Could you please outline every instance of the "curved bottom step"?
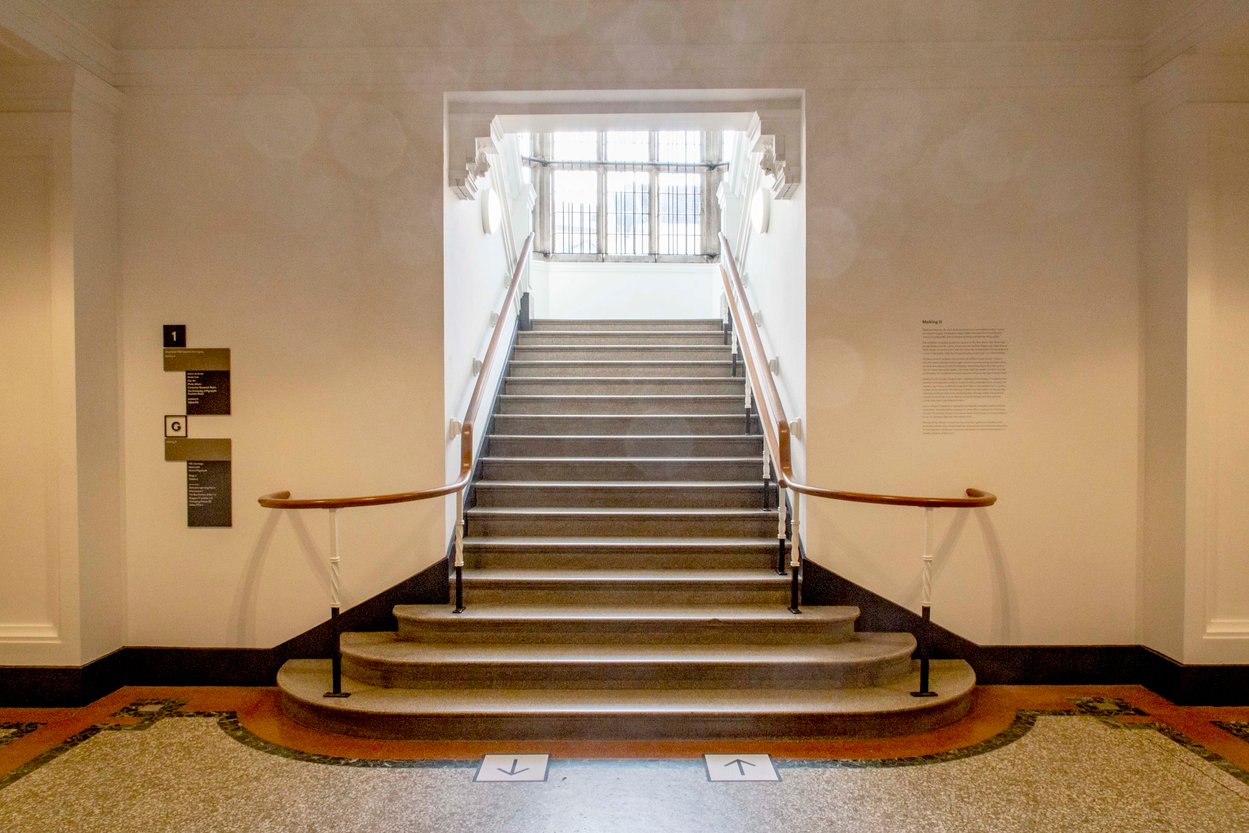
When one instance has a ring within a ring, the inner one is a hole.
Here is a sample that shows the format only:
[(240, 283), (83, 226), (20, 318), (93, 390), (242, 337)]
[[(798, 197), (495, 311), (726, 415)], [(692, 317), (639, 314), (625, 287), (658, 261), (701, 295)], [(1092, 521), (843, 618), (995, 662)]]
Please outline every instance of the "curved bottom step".
[(909, 674), (884, 685), (861, 688), (792, 691), (671, 689), (597, 690), (522, 689), (518, 690), (398, 689), (374, 687), (344, 677), (343, 686), (350, 698), (324, 698), (330, 684), (330, 660), (291, 660), (277, 674), (283, 709), (292, 719), (320, 730), (365, 737), (419, 739), (528, 739), (840, 737), (885, 737), (922, 732), (960, 720), (969, 710), (976, 675), (962, 660), (941, 660), (932, 662), (931, 686), (938, 696), (918, 699), (909, 693), (918, 687), (918, 661)]

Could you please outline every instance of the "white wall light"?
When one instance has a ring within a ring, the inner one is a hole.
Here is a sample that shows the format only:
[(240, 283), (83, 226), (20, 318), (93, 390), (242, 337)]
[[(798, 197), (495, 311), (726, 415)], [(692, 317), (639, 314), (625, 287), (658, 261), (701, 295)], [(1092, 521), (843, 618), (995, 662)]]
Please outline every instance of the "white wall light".
[(484, 192), (481, 199), (482, 223), (483, 232), (488, 235), (492, 235), (498, 230), (502, 215), (502, 206), (496, 191), (492, 188)]
[(751, 220), (753, 229), (756, 233), (764, 234), (768, 232), (770, 224), (771, 194), (767, 188), (761, 187), (756, 189), (751, 205)]

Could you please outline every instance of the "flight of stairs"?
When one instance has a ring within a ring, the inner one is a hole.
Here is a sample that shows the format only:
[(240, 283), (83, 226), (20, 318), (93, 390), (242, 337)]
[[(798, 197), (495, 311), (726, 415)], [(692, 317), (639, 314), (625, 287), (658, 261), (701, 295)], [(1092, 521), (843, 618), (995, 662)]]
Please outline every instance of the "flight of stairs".
[(347, 633), (342, 640), (345, 699), (328, 698), (329, 660), (291, 660), (278, 673), (284, 709), (296, 720), (331, 731), (375, 737), (515, 738), (622, 737), (740, 737), (898, 734), (920, 731), (957, 720), (968, 710), (975, 675), (962, 661), (933, 662), (933, 698), (917, 698), (911, 634), (854, 632), (857, 608), (805, 605), (798, 616), (788, 610), (789, 578), (776, 572), (778, 542), (774, 492), (765, 511), (761, 435), (748, 432), (741, 370), (736, 373), (718, 321), (668, 321), (535, 321), (532, 330), (519, 333), (487, 442), (465, 536), (465, 611), (455, 615), (449, 605), (400, 605), (398, 633)]

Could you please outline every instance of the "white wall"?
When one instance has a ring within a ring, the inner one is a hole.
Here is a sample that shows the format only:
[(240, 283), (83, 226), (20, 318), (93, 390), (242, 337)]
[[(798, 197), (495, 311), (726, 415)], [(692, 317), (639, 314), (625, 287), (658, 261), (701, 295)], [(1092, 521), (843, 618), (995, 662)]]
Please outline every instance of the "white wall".
[(720, 289), (717, 267), (705, 264), (661, 263), (596, 263), (550, 262), (535, 260), (532, 267), (531, 288), (534, 317), (560, 319), (599, 319), (606, 318), (643, 319), (720, 318)]
[[(968, 486), (995, 491), (1001, 501), (988, 511), (938, 513), (934, 621), (980, 643), (1135, 643), (1138, 471), (1137, 229), (1140, 215), (1136, 102), (1131, 87), (1033, 89), (999, 79), (980, 88), (955, 89), (807, 90), (808, 160), (807, 447), (809, 478), (826, 487), (894, 494), (959, 495)], [(1008, 344), (1007, 431), (926, 436), (921, 429), (921, 321), (942, 319), (946, 326), (1004, 327)], [(918, 610), (922, 511), (809, 501), (808, 554), (818, 562), (900, 603)], [(819, 140), (830, 152), (813, 152)]]
[[(289, 3), (152, 0), (121, 5), (114, 54), (78, 37), (46, 38), (49, 20), (30, 31), (66, 55), (75, 47), (125, 94), (118, 195), (122, 266), (121, 365), (128, 644), (270, 646), (322, 620), (325, 606), (325, 517), (261, 511), (254, 497), (284, 487), (301, 495), (370, 493), (440, 482), (447, 466), (446, 422), (478, 324), (443, 346), (450, 270), (444, 232), (471, 228), (470, 207), (444, 204), (443, 112), (447, 93), (496, 90), (793, 89), (805, 90), (806, 422), (807, 477), (823, 486), (951, 495), (972, 484), (1001, 494), (993, 510), (940, 515), (936, 621), (976, 641), (1010, 643), (1136, 642), (1138, 606), (1175, 599), (1136, 585), (1153, 549), (1140, 547), (1141, 472), (1162, 461), (1140, 429), (1174, 417), (1173, 402), (1142, 408), (1140, 315), (1171, 321), (1177, 311), (1149, 293), (1171, 291), (1169, 265), (1142, 267), (1146, 155), (1166, 157), (1141, 126), (1135, 86), (1141, 71), (1142, 35), (1181, 5), (1120, 0), (926, 7), (834, 2), (751, 0), (708, 12), (708, 3), (565, 2), (509, 8), (486, 2), (404, 5)], [(191, 421), (192, 436), (231, 436), (235, 451), (235, 526), (227, 531), (186, 529), (184, 466), (161, 459), (160, 417), (181, 407), (182, 379), (160, 370), (161, 323), (187, 323), (192, 344), (233, 349), (234, 414)], [(919, 431), (920, 320), (930, 318), (1005, 328), (1010, 346), (1007, 432), (933, 437)], [(916, 606), (922, 531), (917, 511), (812, 504), (807, 549), (814, 559), (895, 600)], [(343, 532), (346, 602), (356, 602), (430, 563), (446, 546), (442, 508), (405, 506), (346, 513)], [(1241, 617), (1226, 598), (1207, 598), (1206, 569), (1227, 571), (1240, 528), (1223, 516), (1213, 562), (1184, 561), (1187, 605), (1195, 592), (1219, 616)], [(1220, 224), (1210, 263), (1212, 297), (1236, 300), (1237, 237)], [(77, 406), (56, 404), (44, 461), (76, 461)], [(1146, 61), (1166, 60), (1192, 39), (1184, 27), (1145, 42)], [(76, 488), (44, 510), (77, 532)], [(1215, 469), (1216, 499), (1238, 498), (1239, 469)], [(74, 361), (72, 324), (56, 323), (54, 361)], [(1207, 202), (1237, 222), (1238, 179)], [(61, 369), (39, 394), (79, 393), (74, 375)], [(1204, 407), (1218, 437), (1235, 406)], [(1207, 334), (1227, 340), (1239, 321), (1213, 317)], [(1148, 645), (1173, 646), (1175, 629), (1148, 627)], [(77, 564), (34, 557), (32, 575)], [(77, 661), (74, 650), (23, 662)], [(1238, 384), (1217, 363), (1212, 384)], [(1145, 366), (1145, 394), (1163, 368)], [(107, 16), (85, 27), (107, 32)]]
[[(460, 200), (445, 189), (444, 197), (445, 263), (444, 308), (444, 379), (445, 425), (450, 426), (452, 420), (463, 421), (477, 378), (472, 369), (474, 359), (483, 360), (494, 329), (491, 323), (492, 314), (501, 310), (512, 271), (505, 254), (501, 227), (490, 235), (483, 229), (481, 200)], [(514, 310), (500, 316), (499, 361), (485, 379), (484, 396), (492, 395), (505, 366), (502, 362), (517, 324)], [(459, 477), (461, 466), (460, 435), (447, 429), (444, 469), (446, 483)], [(474, 445), (478, 447), (485, 436), (491, 405), (487, 400), (475, 418)], [(446, 533), (450, 535), (454, 521), (454, 498), (447, 498)]]
[(1141, 346), (1142, 382), (1141, 519), (1138, 613), (1140, 643), (1176, 658), (1184, 655), (1185, 531), (1187, 476), (1185, 460), (1187, 445), (1188, 230), (1189, 124), (1183, 101), (1150, 109), (1144, 120), (1144, 208), (1142, 231), (1142, 291)]
[(1193, 127), (1188, 260), (1188, 471), (1185, 660), (1191, 662), (1243, 661), (1249, 646), (1249, 520), (1243, 507), (1249, 505), (1249, 316), (1249, 102), (1188, 104)]
[[(439, 138), (425, 128), (441, 124), (442, 96), (303, 88), (269, 83), (261, 75), (235, 89), (207, 91), (174, 86), (130, 90), (124, 121), (121, 190), (124, 288), (125, 460), (130, 622), (128, 645), (271, 646), (325, 619), (328, 606), (328, 523), (325, 512), (278, 512), (257, 506), (258, 496), (283, 488), (305, 497), (364, 495), (423, 488), (443, 482), (442, 317), (441, 177), (427, 157), (441, 158)], [(163, 461), (161, 415), (183, 412), (183, 376), (162, 371), (160, 329), (166, 322), (187, 324), (189, 346), (231, 348), (233, 412), (230, 416), (190, 417), (191, 437), (230, 437), (233, 442), (233, 528), (192, 530), (186, 526), (185, 464)], [(411, 504), (342, 512), (343, 601), (349, 606), (416, 572), (440, 556), (445, 545), (439, 505)]]
[(79, 68), (48, 64), (6, 69), (0, 73), (0, 174), (4, 262), (0, 288), (4, 324), (0, 331), (6, 391), (0, 405), (0, 498), (7, 507), (0, 525), (6, 581), (0, 591), (0, 663), (74, 665), (99, 657), (123, 643), (125, 626), (125, 561), (122, 541), (119, 425), (118, 288), (115, 170), (116, 93)]
[(772, 201), (768, 233), (751, 232), (746, 264), (739, 264), (754, 311), (761, 314), (760, 333), (769, 357), (778, 359), (778, 371), (774, 377), (790, 422), (801, 421), (797, 431), (791, 435), (791, 459), (795, 475), (801, 478), (806, 472), (804, 448), (807, 374), (806, 259), (806, 188), (800, 187), (790, 199)]

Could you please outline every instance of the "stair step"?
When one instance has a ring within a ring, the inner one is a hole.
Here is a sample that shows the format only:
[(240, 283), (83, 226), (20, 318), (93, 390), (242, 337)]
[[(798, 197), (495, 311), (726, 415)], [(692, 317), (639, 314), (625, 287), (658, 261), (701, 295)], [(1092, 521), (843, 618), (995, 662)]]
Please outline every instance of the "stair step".
[(724, 688), (799, 689), (871, 686), (908, 672), (916, 642), (908, 633), (871, 633), (833, 644), (741, 645), (732, 643), (692, 645), (544, 643), (477, 645), (431, 645), (400, 640), (395, 633), (347, 633), (342, 636), (343, 672), (354, 680), (372, 685), (411, 688), (487, 688), (491, 687), (589, 689), (618, 688)]
[(799, 616), (777, 604), (675, 605), (617, 605), (549, 604), (537, 605), (476, 603), (469, 600), (465, 611), (456, 615), (448, 605), (401, 605), (394, 608), (400, 640), (429, 643), (501, 643), (718, 644), (728, 643), (773, 645), (841, 642), (853, 638), (858, 609), (850, 606), (805, 606)]
[(509, 367), (509, 375), (513, 378), (540, 377), (576, 377), (661, 378), (667, 377), (734, 378), (734, 366), (730, 360), (706, 360), (700, 361), (684, 360), (527, 360), (514, 358)]
[(278, 674), (283, 710), (296, 721), (329, 731), (368, 737), (481, 739), (594, 738), (716, 738), (890, 736), (926, 731), (962, 718), (970, 707), (975, 673), (960, 660), (933, 661), (931, 679), (936, 698), (915, 698), (909, 693), (919, 686), (914, 665), (909, 673), (882, 685), (845, 689), (528, 689), (524, 688), (436, 689), (379, 688), (345, 678), (346, 698), (329, 698), (329, 660), (290, 660)]
[(761, 474), (761, 459), (756, 457), (502, 457), (481, 457), (482, 478), (489, 480), (614, 481), (686, 481), (693, 479), (744, 481)]
[(733, 414), (721, 416), (710, 414), (642, 414), (628, 415), (606, 414), (546, 415), (499, 414), (493, 418), (491, 430), (500, 434), (558, 434), (568, 436), (653, 435), (721, 435), (734, 434), (746, 428), (741, 398), (734, 397), (734, 403), (738, 406)]
[(623, 394), (605, 395), (601, 393), (592, 395), (560, 394), (527, 394), (523, 395), (503, 393), (496, 398), (497, 414), (542, 415), (546, 414), (567, 416), (586, 415), (637, 416), (664, 415), (708, 415), (735, 416), (744, 422), (745, 404), (743, 394), (692, 395), (681, 393), (671, 393), (658, 395)]
[[(577, 482), (541, 481), (478, 481), (473, 488), (475, 506), (486, 507), (601, 507), (670, 508), (676, 506), (692, 509), (707, 508), (763, 508), (762, 478), (751, 481), (636, 482), (624, 481)], [(774, 497), (769, 497), (769, 504), (774, 506)]]
[(719, 334), (723, 332), (723, 322), (718, 319), (532, 319), (532, 330), (526, 332), (564, 331), (568, 330), (587, 331), (662, 331), (683, 330), (710, 331)]
[(727, 343), (722, 333), (718, 331), (692, 329), (670, 330), (597, 330), (593, 329), (559, 330), (552, 329), (518, 332), (516, 340), (517, 346), (560, 345), (680, 345), (723, 346)]
[(754, 455), (760, 459), (759, 477), (762, 481), (762, 464), (763, 436), (754, 434), (706, 435), (609, 435), (602, 436), (524, 435), (494, 434), (488, 438), (489, 455), (496, 456), (608, 457), (631, 456), (654, 457), (692, 457), (696, 456), (739, 457)]
[(594, 344), (530, 345), (518, 344), (513, 350), (513, 358), (522, 361), (607, 361), (630, 360), (665, 361), (727, 361), (732, 365), (730, 345), (720, 343), (713, 345), (681, 344)]
[(557, 538), (492, 536), (488, 538), (467, 537), (464, 541), (466, 569), (498, 568), (509, 569), (524, 568), (562, 570), (597, 569), (667, 569), (671, 568), (761, 570), (773, 569), (778, 561), (777, 538), (643, 538), (561, 537)]
[(601, 395), (671, 395), (675, 394), (738, 395), (744, 397), (745, 384), (742, 378), (726, 377), (722, 378), (681, 376), (645, 378), (629, 377), (588, 377), (568, 376), (524, 377), (508, 376), (504, 381), (503, 392), (508, 394)]
[(527, 535), (548, 537), (609, 535), (615, 537), (636, 536), (764, 538), (778, 529), (777, 513), (757, 508), (709, 508), (703, 509), (564, 507), (477, 507), (467, 510), (467, 529), (475, 536), (520, 536)]
[(478, 569), (464, 575), (464, 594), (468, 604), (556, 605), (561, 604), (658, 606), (689, 605), (773, 604), (782, 610), (789, 601), (790, 578), (765, 570), (731, 570), (727, 569), (605, 570)]

